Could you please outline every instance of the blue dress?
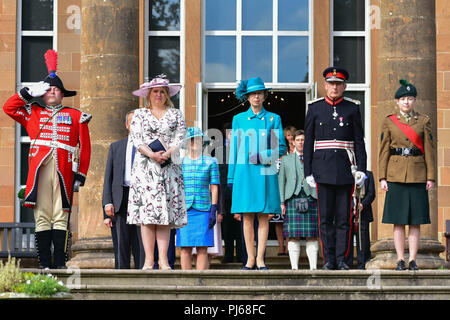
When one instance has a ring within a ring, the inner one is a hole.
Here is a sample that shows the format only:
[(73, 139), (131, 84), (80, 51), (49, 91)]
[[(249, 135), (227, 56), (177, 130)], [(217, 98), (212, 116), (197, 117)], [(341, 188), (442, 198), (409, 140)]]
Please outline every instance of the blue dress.
[(263, 108), (256, 116), (250, 107), (246, 112), (239, 113), (233, 117), (228, 173), (228, 183), (233, 184), (231, 213), (265, 213), (270, 214), (281, 213), (277, 166), (275, 161), (287, 152), (280, 115), (267, 111)]
[(183, 158), (182, 162), (183, 176), (185, 188), (187, 215), (187, 225), (180, 229), (177, 229), (176, 246), (181, 247), (201, 247), (205, 246), (210, 247), (214, 246), (214, 228), (209, 229), (209, 213), (211, 205), (211, 198), (209, 186), (213, 184), (220, 185), (217, 159), (203, 155), (197, 159), (192, 159), (188, 156)]

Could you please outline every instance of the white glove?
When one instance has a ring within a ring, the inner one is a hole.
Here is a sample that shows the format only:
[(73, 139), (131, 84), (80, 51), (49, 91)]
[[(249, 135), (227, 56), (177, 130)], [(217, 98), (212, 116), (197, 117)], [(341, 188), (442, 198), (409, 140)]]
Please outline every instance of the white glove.
[(355, 182), (358, 187), (361, 187), (364, 183), (364, 182), (367, 178), (366, 174), (365, 173), (360, 171), (356, 171), (355, 176)]
[(316, 188), (316, 183), (314, 179), (313, 175), (308, 176), (306, 177), (306, 181), (310, 187), (315, 188)]
[(46, 82), (42, 81), (40, 81), (32, 87), (28, 89), (28, 93), (33, 97), (40, 97), (44, 95), (50, 88), (50, 84)]
[(81, 182), (77, 180), (75, 180), (74, 185), (74, 192), (79, 192), (79, 187), (81, 184)]

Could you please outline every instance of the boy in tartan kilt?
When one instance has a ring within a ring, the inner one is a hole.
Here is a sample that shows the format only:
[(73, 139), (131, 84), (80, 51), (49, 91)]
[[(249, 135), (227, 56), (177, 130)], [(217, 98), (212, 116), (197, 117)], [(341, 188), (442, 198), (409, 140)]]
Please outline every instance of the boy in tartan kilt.
[(298, 269), (298, 262), (300, 254), (300, 242), (301, 238), (306, 238), (306, 250), (311, 270), (317, 269), (318, 241), (319, 234), (318, 225), (318, 218), (317, 195), (316, 189), (312, 188), (306, 183), (305, 179), (303, 163), (304, 130), (297, 130), (294, 134), (294, 141), (295, 151), (283, 157), (281, 161), (279, 176), (279, 182), (282, 213), (284, 217), (284, 227), (283, 236), (289, 238), (288, 245), (289, 255), (292, 269)]

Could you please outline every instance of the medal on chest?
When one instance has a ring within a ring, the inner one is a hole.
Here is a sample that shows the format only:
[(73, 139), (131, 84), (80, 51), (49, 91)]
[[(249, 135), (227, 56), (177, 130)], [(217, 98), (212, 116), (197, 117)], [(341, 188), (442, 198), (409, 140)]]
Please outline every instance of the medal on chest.
[(342, 126), (340, 127), (344, 126), (343, 119), (343, 117), (339, 117), (339, 126)]
[(334, 120), (337, 118), (338, 114), (336, 110), (336, 108), (337, 107), (333, 106), (333, 111), (332, 115)]

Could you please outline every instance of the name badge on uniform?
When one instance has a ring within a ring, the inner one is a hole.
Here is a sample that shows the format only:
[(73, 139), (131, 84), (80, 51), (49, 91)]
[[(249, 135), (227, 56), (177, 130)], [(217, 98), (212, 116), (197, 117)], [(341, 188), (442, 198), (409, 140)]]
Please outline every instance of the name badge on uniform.
[(270, 117), (270, 122), (274, 121), (273, 120), (273, 116)]

